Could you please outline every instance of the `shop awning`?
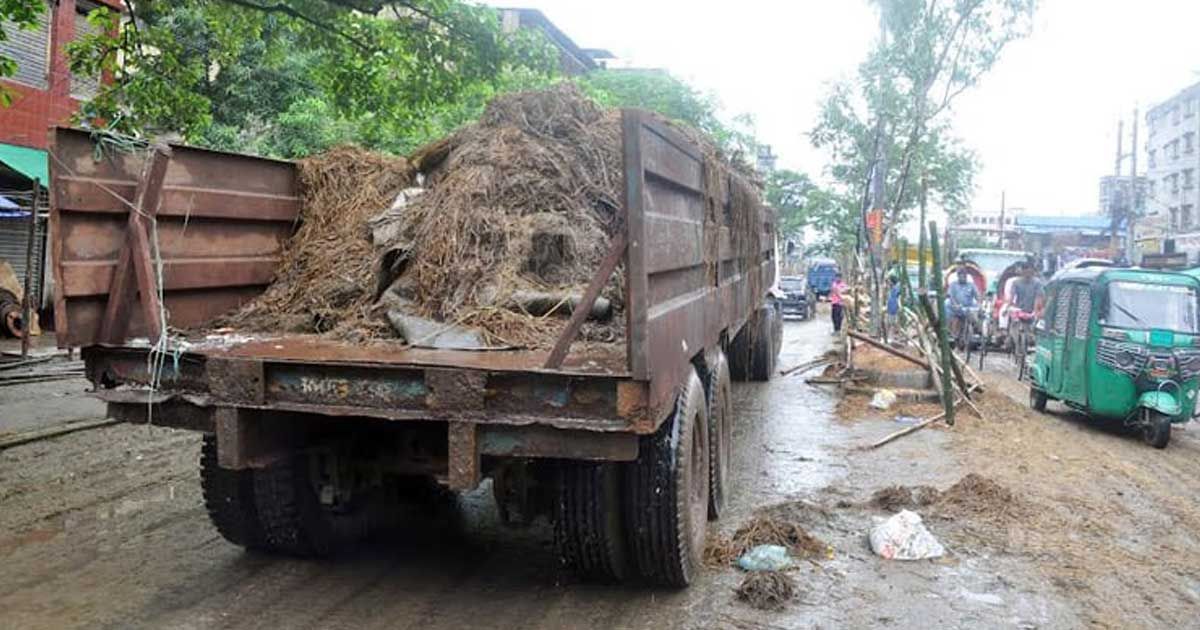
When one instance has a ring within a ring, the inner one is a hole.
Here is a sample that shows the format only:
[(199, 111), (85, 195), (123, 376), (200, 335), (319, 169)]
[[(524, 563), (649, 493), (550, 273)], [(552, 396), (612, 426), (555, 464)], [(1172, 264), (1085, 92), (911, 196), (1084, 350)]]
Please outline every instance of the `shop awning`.
[(49, 182), (48, 171), (48, 155), (46, 151), (32, 148), (0, 143), (0, 164), (32, 181), (36, 179), (40, 181), (42, 186), (48, 186)]

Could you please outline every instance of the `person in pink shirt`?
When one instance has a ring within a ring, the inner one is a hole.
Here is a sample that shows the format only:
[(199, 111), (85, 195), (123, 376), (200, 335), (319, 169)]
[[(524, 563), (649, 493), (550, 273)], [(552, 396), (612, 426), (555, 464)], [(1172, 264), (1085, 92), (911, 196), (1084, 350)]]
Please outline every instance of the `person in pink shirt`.
[(844, 317), (843, 293), (847, 286), (841, 279), (841, 273), (835, 275), (829, 295), (831, 306), (831, 313), (834, 335), (840, 333)]

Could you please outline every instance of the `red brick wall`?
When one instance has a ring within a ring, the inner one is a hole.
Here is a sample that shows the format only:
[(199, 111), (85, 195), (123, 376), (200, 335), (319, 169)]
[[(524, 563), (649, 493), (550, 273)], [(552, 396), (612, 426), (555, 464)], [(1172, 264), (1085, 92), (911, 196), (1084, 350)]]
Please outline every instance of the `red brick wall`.
[[(78, 101), (70, 97), (70, 74), (64, 46), (75, 37), (75, 26), (76, 0), (59, 0), (53, 11), (50, 34), (52, 54), (49, 65), (48, 90), (42, 90), (19, 84), (1, 81), (15, 93), (12, 106), (0, 109), (0, 143), (4, 143), (46, 149), (49, 128), (55, 125), (67, 123), (78, 106)], [(101, 0), (104, 4), (121, 9), (121, 0)]]

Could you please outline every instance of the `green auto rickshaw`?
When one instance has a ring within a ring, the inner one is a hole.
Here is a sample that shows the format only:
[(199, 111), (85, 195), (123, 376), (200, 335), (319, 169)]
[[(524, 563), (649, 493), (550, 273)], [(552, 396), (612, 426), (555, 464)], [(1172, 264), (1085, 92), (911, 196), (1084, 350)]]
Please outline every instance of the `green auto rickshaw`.
[(1141, 431), (1147, 444), (1163, 449), (1169, 441), (1172, 423), (1186, 422), (1193, 413), (1200, 370), (1200, 278), (1182, 273), (1138, 269), (1089, 267), (1059, 273), (1046, 287), (1045, 307), (1036, 327), (1036, 349), (1030, 361), (1030, 404), (1035, 410), (1044, 411), (1048, 399), (1056, 399), (1097, 419), (1120, 420)]

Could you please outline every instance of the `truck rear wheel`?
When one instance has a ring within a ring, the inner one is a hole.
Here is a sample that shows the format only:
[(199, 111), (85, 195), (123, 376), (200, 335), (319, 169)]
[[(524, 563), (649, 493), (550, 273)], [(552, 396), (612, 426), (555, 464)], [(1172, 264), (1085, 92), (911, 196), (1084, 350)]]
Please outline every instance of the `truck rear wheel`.
[(216, 435), (204, 435), (200, 457), (202, 493), (209, 518), (220, 534), (229, 542), (250, 549), (264, 549), (263, 535), (254, 502), (253, 471), (243, 470), (239, 471), (222, 468), (218, 465)]
[(229, 470), (218, 466), (216, 436), (205, 435), (201, 454), (201, 478), (206, 507), (213, 525), (226, 540), (249, 549), (306, 557), (319, 557), (332, 554), (345, 544), (363, 537), (376, 522), (383, 523), (382, 515), (395, 515), (395, 505), (383, 506), (376, 500), (384, 498), (380, 492), (365, 495), (350, 508), (335, 509), (321, 504), (313, 479), (313, 455), (297, 454), (263, 469)]
[(675, 410), (654, 435), (642, 437), (638, 459), (627, 467), (625, 495), (630, 547), (638, 570), (645, 579), (659, 585), (679, 587), (687, 586), (699, 574), (705, 540), (709, 502), (709, 438), (704, 387), (693, 369), (689, 374), (682, 392), (678, 396)]
[(777, 358), (782, 344), (782, 319), (774, 305), (768, 305), (756, 311), (754, 333), (751, 346), (750, 367), (750, 379), (756, 381), (767, 381), (772, 377), (775, 371)]
[(628, 563), (620, 499), (620, 469), (617, 464), (585, 462), (563, 462), (560, 472), (558, 511), (556, 522), (556, 539), (562, 559), (584, 578), (602, 581), (621, 581), (628, 577)]
[(710, 482), (709, 519), (718, 519), (727, 504), (729, 482), (728, 477), (732, 459), (732, 439), (733, 417), (731, 394), (731, 382), (728, 363), (723, 353), (719, 353), (715, 362), (708, 370), (706, 390), (707, 394), (708, 428), (710, 447)]

